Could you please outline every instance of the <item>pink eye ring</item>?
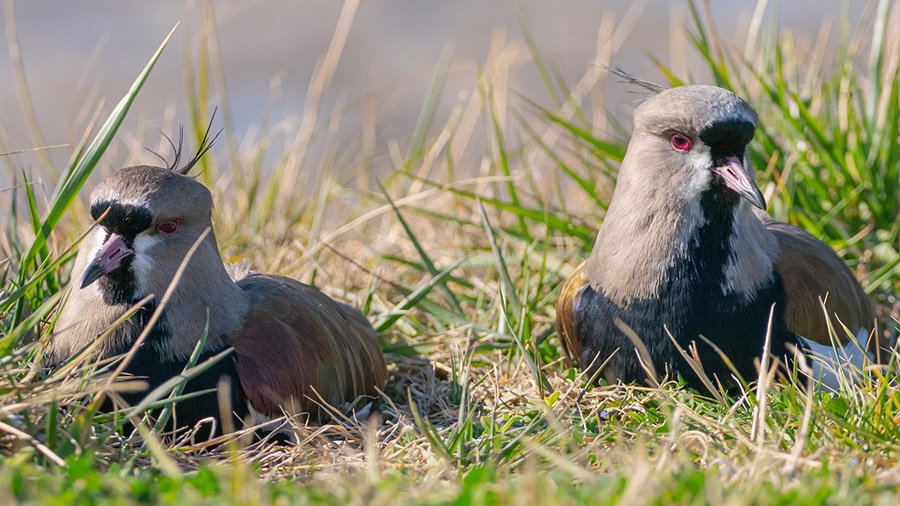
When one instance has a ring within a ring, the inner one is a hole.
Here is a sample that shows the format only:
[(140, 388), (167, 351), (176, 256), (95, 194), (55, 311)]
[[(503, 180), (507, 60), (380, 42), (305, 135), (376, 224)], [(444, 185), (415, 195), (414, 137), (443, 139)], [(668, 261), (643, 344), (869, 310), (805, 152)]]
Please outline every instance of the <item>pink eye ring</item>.
[(180, 222), (181, 221), (177, 219), (170, 220), (160, 223), (157, 227), (158, 232), (168, 235), (173, 234), (177, 232)]
[(685, 135), (678, 132), (670, 132), (670, 139), (671, 145), (676, 151), (683, 152), (690, 150), (692, 146), (692, 142), (691, 138)]

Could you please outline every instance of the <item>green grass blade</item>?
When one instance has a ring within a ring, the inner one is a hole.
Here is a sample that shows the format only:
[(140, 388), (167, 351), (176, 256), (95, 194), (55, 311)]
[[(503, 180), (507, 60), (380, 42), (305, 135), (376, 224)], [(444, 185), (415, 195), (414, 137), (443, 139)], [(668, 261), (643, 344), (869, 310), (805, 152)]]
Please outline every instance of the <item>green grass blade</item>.
[(134, 82), (128, 91), (113, 110), (78, 162), (71, 167), (53, 195), (51, 207), (43, 221), (36, 237), (21, 263), (23, 274), (31, 265), (36, 255), (46, 247), (47, 239), (75, 198), (111, 142), (147, 78), (178, 26), (177, 24), (168, 34)]
[(507, 265), (502, 253), (484, 206), (483, 206), (479, 200), (478, 204), (484, 228), (489, 240), (490, 247), (496, 262), (496, 266), (508, 299), (512, 305), (514, 314), (519, 314), (522, 308), (516, 289), (516, 285), (512, 281)]
[(36, 328), (43, 320), (49, 316), (64, 292), (56, 292), (44, 301), (43, 304), (14, 328), (6, 335), (0, 338), (0, 356), (4, 356), (8, 355), (20, 340), (32, 329)]
[[(439, 275), (439, 271), (417, 238), (415, 234), (395, 203), (388, 194), (385, 188), (382, 186), (382, 193), (388, 201), (403, 228), (418, 254), (424, 265), (432, 276)], [(458, 300), (452, 291), (448, 286), (446, 280), (442, 280), (440, 285), (448, 300), (453, 305), (457, 312), (462, 313), (462, 309)]]
[[(165, 406), (154, 425), (154, 431), (162, 431), (166, 426), (172, 414), (174, 405), (174, 399), (182, 394), (187, 382), (180, 383), (173, 389), (169, 396), (170, 403)], [(208, 335), (209, 329), (209, 315), (207, 309), (207, 318), (204, 330), (199, 339), (181, 374), (182, 377), (187, 377), (190, 371), (196, 364), (203, 352)]]
[(425, 148), (426, 140), (434, 118), (453, 57), (456, 43), (450, 42), (444, 46), (440, 56), (421, 111), (413, 131), (412, 139), (406, 160), (408, 165), (420, 158)]
[(449, 276), (451, 272), (460, 266), (466, 259), (462, 259), (443, 270), (415, 290), (389, 312), (381, 317), (374, 325), (376, 332), (381, 333), (386, 331), (410, 309), (430, 293), (433, 288), (439, 285)]
[(233, 352), (233, 348), (227, 348), (206, 360), (200, 364), (187, 369), (181, 374), (171, 378), (157, 387), (127, 412), (126, 419), (140, 414), (150, 408), (150, 406), (168, 396), (172, 391), (180, 386), (183, 388), (186, 383), (192, 379), (198, 376), (219, 362)]

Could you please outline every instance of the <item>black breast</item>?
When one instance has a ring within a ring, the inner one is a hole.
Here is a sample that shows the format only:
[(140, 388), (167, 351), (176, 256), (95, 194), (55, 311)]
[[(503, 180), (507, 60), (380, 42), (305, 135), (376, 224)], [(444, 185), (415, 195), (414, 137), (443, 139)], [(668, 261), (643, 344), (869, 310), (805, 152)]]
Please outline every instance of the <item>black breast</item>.
[[(203, 418), (213, 417), (216, 422), (216, 434), (205, 430), (198, 434), (200, 440), (222, 434), (222, 422), (217, 389), (220, 381), (227, 381), (230, 392), (230, 409), (233, 414), (233, 427), (240, 428), (242, 418), (248, 414), (247, 404), (237, 375), (234, 354), (221, 359), (211, 367), (186, 383), (182, 395), (207, 390), (211, 391), (177, 403), (172, 417), (165, 430), (179, 428), (192, 427)], [(175, 360), (163, 359), (153, 347), (145, 345), (135, 355), (133, 360), (126, 369), (127, 374), (146, 381), (149, 385), (146, 391), (125, 394), (121, 396), (131, 405), (136, 405), (149, 393), (168, 380), (179, 375), (184, 371), (187, 360)], [(203, 352), (196, 364), (201, 364), (222, 350)], [(105, 409), (110, 409), (112, 405), (106, 404)]]
[[(187, 382), (182, 395), (207, 390), (211, 391), (178, 403), (166, 429), (191, 427), (204, 418), (211, 417), (216, 420), (217, 434), (221, 434), (222, 427), (217, 390), (219, 381), (223, 379), (229, 383), (231, 395), (230, 408), (234, 415), (234, 427), (239, 428), (242, 418), (248, 414), (247, 404), (237, 374), (234, 356), (230, 355), (222, 359), (201, 374)], [(160, 385), (183, 372), (188, 361), (168, 358), (162, 351), (171, 337), (171, 329), (164, 311), (125, 370), (126, 374), (148, 382), (148, 387), (144, 391), (120, 394), (129, 405), (136, 405)], [(143, 307), (125, 324), (119, 327), (110, 340), (115, 344), (104, 356), (109, 357), (127, 353), (145, 327), (156, 308), (153, 300)], [(222, 350), (207, 350), (202, 353), (197, 362), (201, 364)], [(212, 436), (207, 430), (197, 435), (202, 439)], [(102, 409), (112, 410), (113, 406), (108, 400)]]
[(754, 361), (761, 358), (771, 306), (775, 304), (771, 353), (786, 360), (792, 355), (786, 344), (800, 345), (798, 338), (787, 330), (783, 322), (784, 292), (780, 277), (775, 272), (769, 283), (759, 289), (749, 302), (743, 295), (723, 294), (724, 269), (730, 254), (729, 238), (734, 228), (730, 202), (722, 202), (732, 193), (713, 188), (704, 193), (701, 204), (708, 222), (698, 230), (688, 255), (671, 266), (658, 298), (634, 300), (624, 306), (617, 305), (604, 294), (586, 284), (575, 303), (578, 336), (583, 346), (581, 365), (598, 367), (611, 357), (602, 374), (610, 381), (645, 382), (647, 375), (639, 361), (632, 341), (616, 323), (617, 318), (633, 331), (645, 345), (658, 375), (675, 373), (683, 377), (689, 386), (699, 389), (705, 388), (695, 372), (682, 357), (664, 329), (668, 329), (680, 347), (686, 351), (695, 342), (703, 369), (710, 378), (716, 378), (727, 386), (734, 384), (732, 372), (718, 352), (699, 337), (704, 336), (724, 353), (744, 380), (752, 381), (758, 375)]

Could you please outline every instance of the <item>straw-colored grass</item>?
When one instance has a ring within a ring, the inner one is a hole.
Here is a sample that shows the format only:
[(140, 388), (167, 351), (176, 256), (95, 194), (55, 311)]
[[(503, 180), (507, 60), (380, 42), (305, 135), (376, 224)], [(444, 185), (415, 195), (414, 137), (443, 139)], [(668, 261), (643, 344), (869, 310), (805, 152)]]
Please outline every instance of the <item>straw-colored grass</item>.
[[(147, 420), (135, 434), (122, 434), (117, 420), (91, 407), (115, 367), (78, 360), (53, 373), (41, 369), (41, 355), (54, 305), (68, 282), (72, 246), (90, 225), (80, 190), (110, 142), (147, 74), (109, 115), (84, 114), (83, 135), (69, 143), (70, 165), (45, 205), (30, 183), (45, 169), (32, 152), (1, 156), (7, 171), (27, 177), (21, 186), (0, 190), (11, 216), (0, 239), (0, 482), (0, 503), (80, 504), (130, 502), (360, 504), (656, 504), (707, 503), (894, 504), (900, 489), (900, 399), (896, 363), (834, 393), (811, 392), (792, 384), (751, 385), (743, 395), (709, 398), (667, 382), (659, 388), (593, 384), (577, 370), (565, 367), (554, 331), (554, 307), (560, 284), (590, 249), (613, 186), (628, 134), (607, 116), (599, 88), (625, 85), (607, 73), (619, 34), (615, 23), (603, 23), (595, 63), (577, 83), (564, 83), (533, 42), (496, 38), (488, 59), (473, 74), (468, 96), (442, 118), (434, 113), (453, 55), (439, 62), (418, 122), (406, 136), (378, 143), (376, 108), (370, 108), (359, 132), (345, 132), (341, 109), (323, 110), (322, 98), (339, 60), (359, 2), (347, 1), (330, 46), (313, 75), (303, 116), (261, 126), (241, 139), (230, 124), (211, 4), (203, 3), (200, 51), (189, 55), (186, 70), (195, 89), (188, 95), (190, 109), (166, 115), (188, 119), (188, 141), (198, 144), (214, 106), (225, 112), (223, 140), (204, 158), (200, 177), (218, 198), (213, 218), (225, 262), (315, 283), (331, 295), (362, 308), (381, 334), (391, 374), (380, 410), (363, 420), (346, 418), (337, 407), (330, 423), (320, 426), (282, 420), (301, 443), (282, 447), (243, 436), (215, 446), (155, 434)], [(766, 21), (762, 8), (754, 15), (745, 48), (720, 39), (706, 19), (710, 4), (691, 5), (686, 52), (696, 52), (709, 65), (693, 70), (737, 91), (759, 109), (762, 120), (751, 154), (775, 216), (804, 226), (840, 251), (878, 305), (884, 335), (896, 334), (900, 285), (900, 106), (900, 11), (888, 1), (874, 1), (835, 55), (825, 54), (825, 43), (801, 51), (789, 32), (760, 36)], [(545, 77), (550, 104), (536, 104), (510, 87), (510, 76), (531, 65)], [(132, 162), (153, 162), (144, 145), (164, 153), (166, 144), (150, 130), (117, 134), (133, 140)], [(661, 66), (662, 75), (674, 84), (688, 78)]]

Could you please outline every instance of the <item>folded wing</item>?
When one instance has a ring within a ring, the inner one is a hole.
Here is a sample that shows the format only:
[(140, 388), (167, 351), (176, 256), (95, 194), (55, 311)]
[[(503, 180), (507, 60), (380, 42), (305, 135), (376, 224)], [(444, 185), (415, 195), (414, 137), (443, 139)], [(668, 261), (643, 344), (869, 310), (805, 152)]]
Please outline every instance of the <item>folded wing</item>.
[(281, 276), (253, 274), (236, 283), (247, 293), (250, 303), (243, 327), (231, 340), (236, 356), (238, 375), (246, 396), (254, 410), (268, 416), (279, 416), (282, 409), (290, 413), (309, 413), (315, 417), (319, 412), (318, 403), (324, 401), (334, 406), (362, 395), (377, 396), (376, 388), (383, 387), (387, 379), (387, 372), (376, 334), (370, 323), (357, 309), (335, 301), (315, 288)]
[(577, 320), (574, 307), (579, 291), (587, 282), (581, 274), (585, 263), (581, 263), (575, 270), (563, 286), (556, 306), (557, 324), (557, 331), (569, 366), (579, 365), (580, 356), (582, 351), (582, 345), (577, 334)]
[(775, 262), (775, 269), (782, 278), (786, 295), (785, 322), (789, 330), (810, 340), (823, 344), (830, 344), (826, 318), (819, 299), (826, 301), (826, 309), (837, 331), (837, 338), (846, 343), (846, 333), (842, 331), (835, 316), (855, 334), (862, 329), (871, 330), (874, 319), (872, 304), (850, 270), (829, 246), (800, 228), (763, 217), (764, 224), (778, 240), (779, 252)]

